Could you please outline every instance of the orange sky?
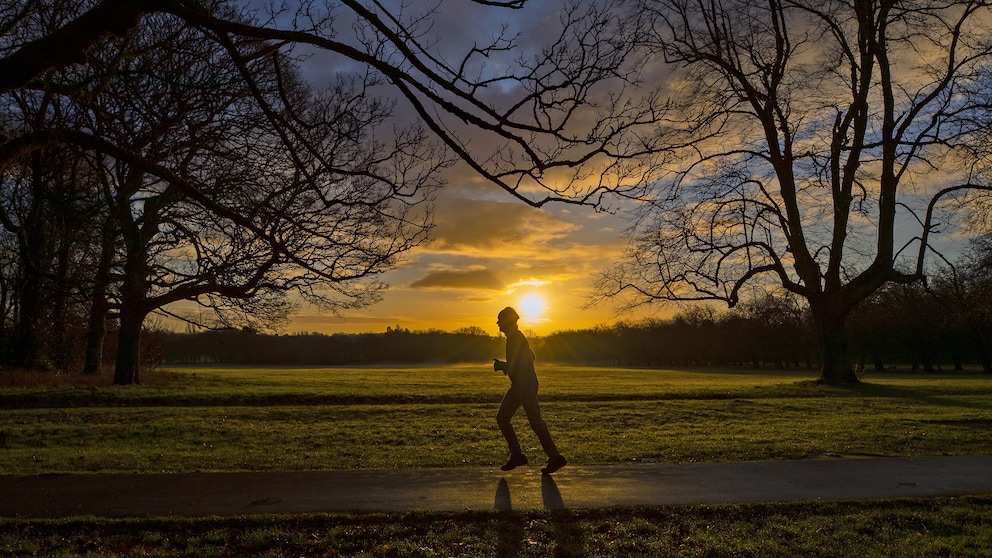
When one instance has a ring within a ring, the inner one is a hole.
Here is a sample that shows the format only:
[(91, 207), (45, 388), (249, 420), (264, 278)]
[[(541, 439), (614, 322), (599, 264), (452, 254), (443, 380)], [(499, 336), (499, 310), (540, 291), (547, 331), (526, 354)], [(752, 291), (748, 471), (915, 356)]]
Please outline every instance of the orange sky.
[[(522, 316), (521, 327), (528, 335), (545, 335), (560, 330), (589, 328), (622, 320), (634, 320), (649, 316), (662, 317), (671, 315), (672, 309), (659, 307), (641, 313), (618, 315), (613, 305), (605, 303), (586, 310), (597, 272), (611, 265), (625, 244), (621, 234), (626, 225), (624, 217), (566, 204), (551, 204), (539, 209), (532, 208), (494, 186), (470, 175), (455, 176), (446, 188), (436, 194), (435, 225), (431, 241), (409, 253), (398, 268), (379, 277), (390, 286), (381, 302), (363, 309), (345, 311), (340, 317), (303, 304), (279, 333), (379, 333), (396, 326), (413, 330), (441, 329), (447, 332), (476, 325), (496, 337), (496, 314), (505, 306), (514, 306)], [(188, 303), (179, 303), (172, 308), (180, 314), (198, 311)], [(176, 325), (171, 329), (182, 330), (184, 326)]]
[(286, 328), (287, 332), (382, 332), (397, 325), (414, 330), (439, 329), (448, 331), (476, 325), (497, 336), (496, 313), (505, 306), (514, 306), (522, 316), (522, 329), (541, 336), (557, 330), (587, 328), (638, 316), (618, 316), (609, 303), (585, 310), (596, 273), (609, 265), (622, 249), (623, 217), (580, 207), (553, 204), (535, 210), (491, 185), (469, 175), (452, 177), (447, 188), (437, 195), (434, 233), (430, 243), (411, 252), (402, 266), (382, 277), (390, 286), (382, 302), (362, 310), (349, 311), (341, 317), (319, 313), (312, 309), (302, 309)]

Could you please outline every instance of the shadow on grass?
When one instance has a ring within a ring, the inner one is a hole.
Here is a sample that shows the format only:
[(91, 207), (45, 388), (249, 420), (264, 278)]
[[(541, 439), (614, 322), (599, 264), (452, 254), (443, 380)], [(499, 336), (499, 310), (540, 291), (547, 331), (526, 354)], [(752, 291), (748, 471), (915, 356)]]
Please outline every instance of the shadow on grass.
[(544, 506), (550, 513), (550, 534), (555, 545), (555, 555), (560, 556), (583, 556), (585, 552), (585, 543), (586, 531), (577, 515), (568, 510), (556, 483), (551, 475), (542, 475), (542, 497)]
[(541, 490), (543, 505), (549, 514), (545, 526), (541, 520), (526, 522), (522, 514), (513, 510), (509, 486), (505, 478), (501, 478), (497, 485), (494, 506), (499, 513), (497, 540), (497, 556), (517, 556), (522, 553), (524, 544), (528, 544), (528, 525), (532, 528), (531, 536), (540, 536), (540, 532), (545, 531), (553, 546), (555, 555), (568, 557), (585, 555), (585, 538), (586, 534), (578, 515), (568, 510), (558, 487), (551, 475), (541, 475)]
[(526, 532), (523, 518), (520, 514), (513, 511), (512, 500), (508, 484), (505, 478), (501, 478), (497, 485), (493, 508), (499, 512), (496, 522), (496, 555), (500, 557), (508, 557), (520, 555), (523, 546)]
[(856, 395), (860, 397), (871, 397), (912, 400), (938, 407), (975, 409), (988, 410), (992, 409), (992, 404), (963, 400), (952, 396), (960, 393), (945, 393), (937, 389), (911, 388), (867, 382), (845, 386), (831, 386), (830, 390), (836, 390), (843, 395)]
[(521, 555), (526, 535), (525, 521), (523, 516), (515, 512), (510, 511), (499, 515), (497, 520), (496, 547), (496, 555), (500, 557), (512, 557)]

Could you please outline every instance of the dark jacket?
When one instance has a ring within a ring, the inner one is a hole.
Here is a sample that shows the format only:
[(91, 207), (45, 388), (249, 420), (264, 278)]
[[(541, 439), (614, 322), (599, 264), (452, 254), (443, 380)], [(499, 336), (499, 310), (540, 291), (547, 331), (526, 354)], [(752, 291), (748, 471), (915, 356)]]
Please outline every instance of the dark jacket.
[(506, 345), (506, 352), (507, 362), (504, 371), (510, 379), (512, 384), (516, 386), (532, 386), (536, 388), (538, 383), (534, 365), (535, 355), (523, 333), (518, 330), (507, 336)]

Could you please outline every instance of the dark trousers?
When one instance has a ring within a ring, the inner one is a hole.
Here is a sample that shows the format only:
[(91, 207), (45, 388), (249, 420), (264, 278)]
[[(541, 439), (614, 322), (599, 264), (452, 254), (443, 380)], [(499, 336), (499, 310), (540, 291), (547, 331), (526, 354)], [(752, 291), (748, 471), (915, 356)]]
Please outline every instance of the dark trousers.
[(530, 425), (537, 436), (545, 453), (550, 457), (560, 455), (553, 440), (547, 425), (541, 415), (536, 386), (511, 385), (503, 399), (496, 418), (499, 427), (507, 442), (511, 455), (517, 455), (523, 453), (511, 420), (519, 408), (523, 407)]

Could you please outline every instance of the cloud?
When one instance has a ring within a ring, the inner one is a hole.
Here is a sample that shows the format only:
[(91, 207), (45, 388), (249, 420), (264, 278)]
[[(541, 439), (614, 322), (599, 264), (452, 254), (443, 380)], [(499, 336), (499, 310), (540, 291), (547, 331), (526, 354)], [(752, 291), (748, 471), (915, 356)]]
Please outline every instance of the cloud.
[(622, 246), (617, 230), (624, 225), (622, 217), (593, 211), (589, 208), (558, 206), (550, 208), (536, 209), (518, 202), (495, 199), (480, 192), (450, 187), (437, 195), (436, 223), (430, 244), (418, 247), (407, 262), (391, 275), (389, 282), (409, 290), (410, 297), (430, 291), (451, 291), (447, 296), (462, 300), (466, 297), (477, 297), (480, 301), (517, 292), (522, 285), (538, 283), (554, 285), (560, 289), (586, 283), (616, 255)]
[(438, 288), (504, 290), (505, 286), (501, 280), (491, 271), (487, 269), (474, 269), (462, 270), (445, 269), (430, 271), (410, 284), (410, 288)]
[(548, 250), (551, 242), (565, 238), (576, 227), (571, 223), (558, 219), (548, 212), (517, 202), (506, 202), (460, 196), (450, 191), (439, 197), (436, 204), (436, 221), (432, 236), (433, 242), (426, 248), (431, 251), (467, 254), (478, 256), (497, 257), (519, 256), (532, 257)]

